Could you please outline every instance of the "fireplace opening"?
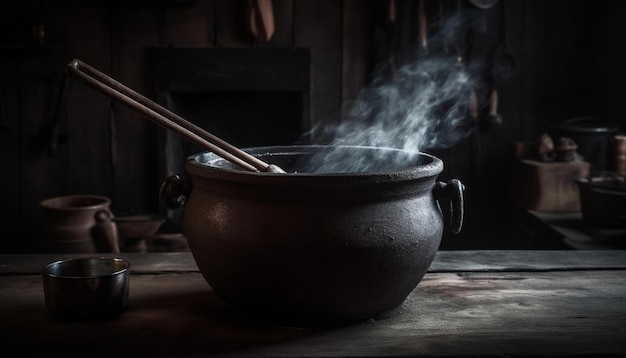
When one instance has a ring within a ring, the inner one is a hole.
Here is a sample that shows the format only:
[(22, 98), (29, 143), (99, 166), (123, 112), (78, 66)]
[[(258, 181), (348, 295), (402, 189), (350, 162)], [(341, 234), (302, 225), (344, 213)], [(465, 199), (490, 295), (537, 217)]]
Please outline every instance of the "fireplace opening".
[(171, 94), (167, 101), (171, 110), (204, 129), (238, 147), (248, 147), (270, 145), (281, 145), (292, 144), (298, 140), (302, 133), (302, 119), (303, 105), (300, 93), (285, 92), (195, 92)]

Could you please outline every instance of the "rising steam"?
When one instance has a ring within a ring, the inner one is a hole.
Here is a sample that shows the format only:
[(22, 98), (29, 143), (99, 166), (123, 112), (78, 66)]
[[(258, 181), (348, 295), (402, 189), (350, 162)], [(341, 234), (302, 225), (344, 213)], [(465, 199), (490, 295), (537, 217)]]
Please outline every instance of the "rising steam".
[[(351, 145), (393, 148), (411, 152), (448, 148), (470, 134), (472, 126), (468, 114), (470, 95), (476, 84), (472, 77), (458, 65), (456, 57), (452, 56), (422, 56), (421, 58), (399, 68), (390, 79), (384, 80), (380, 77), (360, 93), (356, 101), (349, 106), (346, 118), (340, 125), (320, 126), (313, 129), (312, 136), (317, 140), (337, 146)], [(358, 172), (376, 170), (377, 161), (352, 159), (333, 160), (332, 156), (320, 160), (324, 164), (316, 168), (315, 172)]]

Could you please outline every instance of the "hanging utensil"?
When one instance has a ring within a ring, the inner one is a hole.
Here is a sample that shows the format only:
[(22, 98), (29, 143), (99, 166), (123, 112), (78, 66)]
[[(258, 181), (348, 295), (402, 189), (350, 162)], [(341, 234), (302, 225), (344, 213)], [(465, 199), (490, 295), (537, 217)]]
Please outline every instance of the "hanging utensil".
[(423, 53), (428, 53), (427, 45), (427, 17), (425, 11), (424, 4), (424, 0), (418, 0), (418, 44), (420, 48)]
[(508, 33), (505, 3), (504, 1), (500, 3), (500, 42), (494, 49), (492, 53), (492, 62), (491, 67), (492, 77), (499, 79), (506, 78), (514, 73), (518, 66), (518, 60), (513, 49), (508, 40)]
[(263, 42), (269, 41), (272, 37), (275, 30), (272, 0), (248, 0), (246, 10), (247, 11), (246, 20), (250, 33), (256, 41)]
[(490, 102), (489, 111), (487, 115), (486, 122), (485, 124), (489, 126), (498, 126), (503, 124), (503, 120), (502, 116), (498, 112), (498, 96), (497, 89), (494, 87), (491, 92), (490, 98)]
[(168, 110), (92, 67), (75, 58), (67, 65), (66, 70), (68, 74), (106, 95), (137, 111), (158, 124), (179, 134), (188, 140), (247, 170), (252, 171), (279, 173), (285, 173), (282, 169), (275, 165), (266, 163), (217, 137)]
[(492, 87), (490, 99), (490, 108), (484, 124), (488, 126), (498, 126), (503, 124), (503, 117), (498, 113), (498, 93), (497, 88), (501, 80), (511, 75), (516, 69), (518, 65), (517, 58), (513, 50), (508, 41), (505, 2), (500, 2), (500, 42), (494, 49), (492, 53), (490, 73)]

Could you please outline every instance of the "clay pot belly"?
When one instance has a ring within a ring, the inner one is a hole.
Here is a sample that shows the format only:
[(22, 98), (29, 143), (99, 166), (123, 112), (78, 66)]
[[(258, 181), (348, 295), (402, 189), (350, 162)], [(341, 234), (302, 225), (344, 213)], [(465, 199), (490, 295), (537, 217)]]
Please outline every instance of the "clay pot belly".
[[(399, 306), (424, 276), (438, 249), (444, 228), (443, 217), (436, 198), (447, 192), (446, 185), (434, 181), (444, 165), (437, 158), (423, 155), (421, 169), (386, 175), (285, 175), (271, 176), (240, 171), (233, 176), (233, 172), (214, 169), (197, 163), (205, 158), (198, 156), (188, 162), (187, 168), (194, 185), (185, 207), (184, 228), (192, 253), (202, 273), (215, 292), (236, 309), (265, 320), (299, 325), (348, 323), (379, 316)], [(286, 169), (291, 160), (281, 161), (279, 153), (273, 152), (271, 160)]]

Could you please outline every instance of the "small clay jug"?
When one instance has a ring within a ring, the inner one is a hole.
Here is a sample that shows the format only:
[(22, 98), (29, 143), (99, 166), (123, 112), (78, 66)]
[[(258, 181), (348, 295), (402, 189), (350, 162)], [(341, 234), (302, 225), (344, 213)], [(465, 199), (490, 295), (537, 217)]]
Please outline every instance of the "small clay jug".
[(42, 210), (42, 227), (41, 248), (44, 252), (65, 253), (120, 253), (117, 228), (110, 210), (110, 199), (106, 197), (93, 195), (71, 195), (45, 199), (39, 203)]

